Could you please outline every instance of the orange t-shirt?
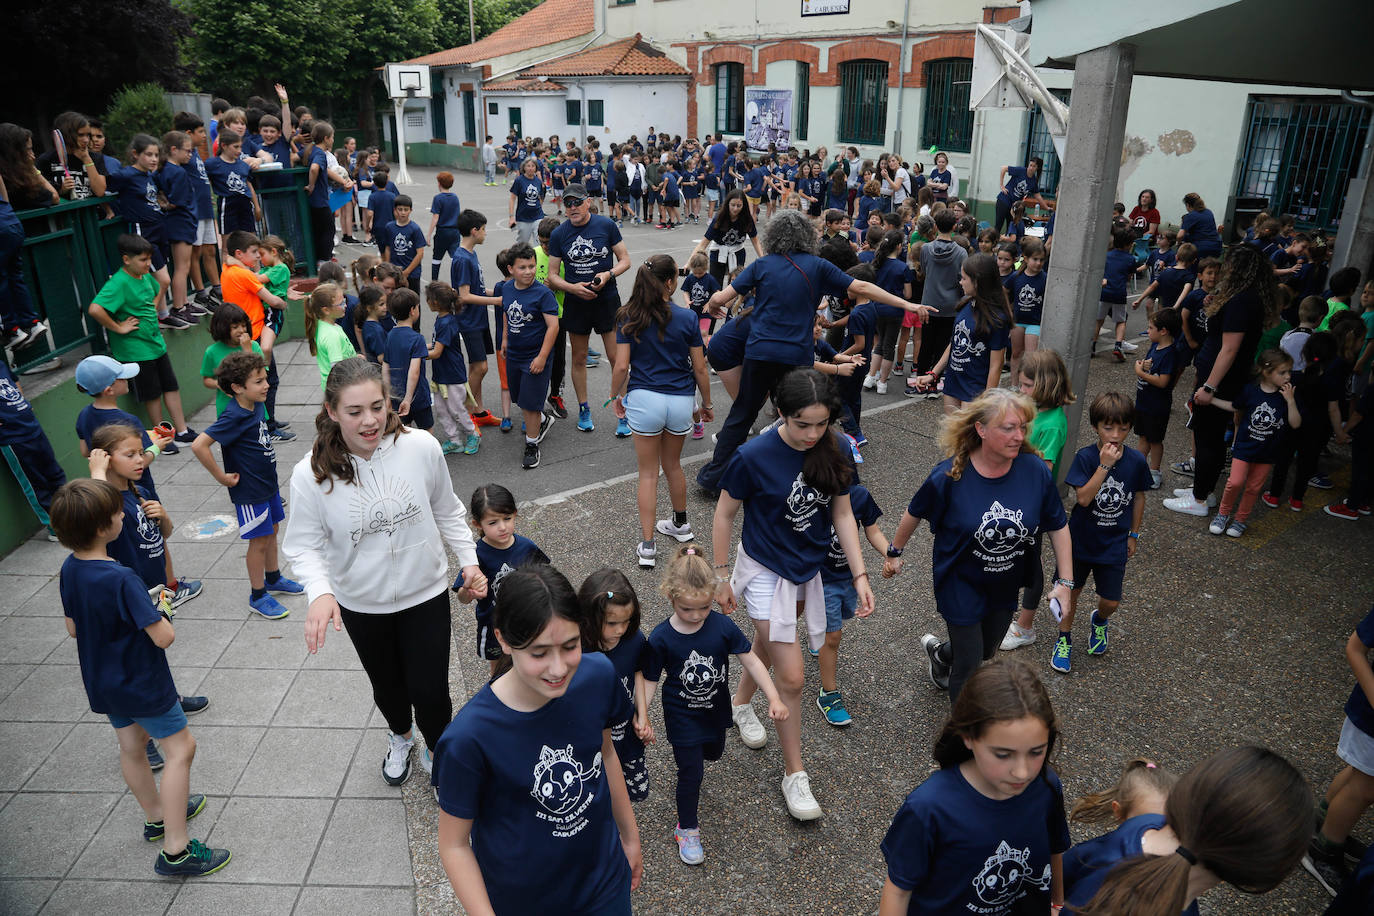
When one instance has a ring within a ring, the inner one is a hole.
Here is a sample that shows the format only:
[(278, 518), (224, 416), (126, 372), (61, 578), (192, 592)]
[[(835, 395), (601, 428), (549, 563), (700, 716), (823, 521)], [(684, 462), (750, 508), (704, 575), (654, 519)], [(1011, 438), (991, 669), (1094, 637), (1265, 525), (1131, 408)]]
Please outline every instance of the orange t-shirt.
[(258, 292), (265, 286), (262, 277), (243, 266), (230, 264), (224, 267), (221, 273), (221, 287), (223, 301), (235, 304), (247, 314), (251, 323), (251, 336), (255, 341), (259, 338), (265, 322), (265, 311)]

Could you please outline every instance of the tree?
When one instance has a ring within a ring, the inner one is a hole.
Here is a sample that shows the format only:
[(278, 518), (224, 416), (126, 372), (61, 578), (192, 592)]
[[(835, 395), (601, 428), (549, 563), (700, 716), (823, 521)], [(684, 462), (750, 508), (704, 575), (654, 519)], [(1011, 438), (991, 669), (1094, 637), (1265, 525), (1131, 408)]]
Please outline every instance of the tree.
[(440, 12), (437, 0), (348, 0), (357, 15), (358, 27), (346, 61), (344, 73), (351, 82), (347, 95), (355, 99), (366, 146), (377, 145), (375, 105), (381, 84), (376, 68), (385, 62), (403, 60), (435, 50), (440, 19)]
[[(472, 0), (474, 17), (476, 21), (476, 35), (479, 40), (538, 5), (543, 0)], [(438, 0), (440, 19), (435, 50), (464, 46), (470, 43), (470, 35), (468, 15), (470, 0)]]

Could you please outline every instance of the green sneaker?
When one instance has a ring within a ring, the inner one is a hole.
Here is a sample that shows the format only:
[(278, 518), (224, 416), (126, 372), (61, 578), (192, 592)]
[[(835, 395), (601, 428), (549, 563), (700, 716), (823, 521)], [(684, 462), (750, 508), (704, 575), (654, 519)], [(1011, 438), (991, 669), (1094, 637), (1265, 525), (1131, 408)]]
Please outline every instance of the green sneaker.
[(458, 453), (462, 451), (462, 447), (450, 440), (444, 440), (441, 446), (442, 455), (448, 455)]
[(1104, 655), (1108, 650), (1108, 620), (1101, 620), (1094, 611), (1091, 617), (1090, 626), (1090, 636), (1088, 648), (1088, 655)]
[(1057, 639), (1051, 659), (1051, 667), (1061, 673), (1069, 673), (1071, 669), (1071, 643), (1068, 634), (1061, 633)]
[(852, 718), (846, 709), (842, 695), (838, 690), (830, 692), (822, 690), (819, 694), (816, 701), (818, 707), (825, 716), (828, 723), (835, 726), (846, 726), (852, 723)]
[(477, 454), (480, 446), (481, 438), (476, 432), (467, 435), (464, 445), (462, 449), (463, 453), (467, 455), (472, 455)]
[(209, 848), (198, 840), (191, 839), (186, 849), (176, 859), (169, 859), (165, 850), (160, 852), (155, 862), (155, 872), (160, 875), (175, 877), (202, 877), (218, 871), (227, 865), (231, 858), (230, 850)]
[[(207, 800), (204, 794), (191, 794), (188, 799), (185, 818), (189, 821), (195, 817), (204, 810)], [(145, 821), (143, 829), (143, 836), (146, 841), (152, 842), (160, 840), (164, 837), (165, 833), (164, 821), (150, 822)]]

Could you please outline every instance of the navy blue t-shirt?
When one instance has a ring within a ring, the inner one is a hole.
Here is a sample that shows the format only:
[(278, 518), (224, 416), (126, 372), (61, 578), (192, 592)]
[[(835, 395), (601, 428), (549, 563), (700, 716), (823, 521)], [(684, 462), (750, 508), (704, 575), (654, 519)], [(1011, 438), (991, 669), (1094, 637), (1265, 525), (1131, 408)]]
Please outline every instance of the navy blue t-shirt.
[(1007, 287), (1017, 323), (1021, 325), (1038, 326), (1042, 324), (1047, 275), (1042, 271), (1034, 275), (1018, 272), (1011, 275)]
[(586, 167), (585, 182), (588, 192), (595, 196), (599, 196), (604, 180), (604, 168), (598, 163), (591, 163)]
[[(533, 563), (549, 564), (550, 560), (538, 546), (528, 538), (514, 533), (512, 545), (505, 548), (496, 547), (483, 538), (478, 538), (476, 542), (477, 565), (488, 581), (488, 594), (475, 603), (475, 615), (478, 622), (483, 623), (490, 620), (501, 584), (504, 578), (521, 566)], [(464, 584), (461, 573), (453, 587), (455, 591)]]
[[(949, 170), (941, 170), (937, 168), (932, 170), (929, 174), (928, 181), (937, 182), (948, 185), (953, 185), (953, 173)], [(950, 194), (955, 194), (957, 197), (958, 188), (952, 186), (945, 189), (938, 189), (932, 188), (933, 193), (937, 201), (947, 200)]]
[(453, 192), (440, 192), (434, 196), (430, 209), (432, 214), (438, 216), (437, 228), (457, 228), (458, 216), (461, 211), (460, 200)]
[(1172, 266), (1167, 269), (1161, 270), (1157, 279), (1156, 295), (1162, 307), (1175, 307), (1179, 302), (1185, 286), (1196, 282), (1196, 274), (1190, 269)]
[(248, 163), (240, 159), (228, 163), (221, 156), (214, 156), (204, 164), (215, 194), (223, 198), (248, 198), (250, 194), (249, 187), (251, 168)]
[(820, 571), (830, 546), (832, 498), (807, 484), (801, 472), (806, 452), (795, 449), (784, 442), (775, 428), (745, 443), (731, 457), (720, 479), (720, 488), (745, 504), (742, 546), (751, 558), (781, 577), (795, 583), (806, 583)]
[(738, 367), (743, 363), (745, 346), (752, 328), (752, 311), (747, 316), (730, 318), (711, 336), (707, 349), (707, 357), (712, 367), (719, 371)]
[(452, 385), (465, 383), (467, 379), (467, 368), (460, 345), (461, 335), (457, 317), (452, 314), (441, 314), (435, 319), (433, 341), (443, 345), (443, 352), (433, 360), (432, 377), (436, 384)]
[[(1170, 412), (1173, 386), (1172, 381), (1168, 387), (1160, 388), (1138, 377), (1135, 408), (1137, 413), (1151, 415), (1166, 415)], [(1176, 343), (1162, 348), (1157, 344), (1152, 344), (1145, 358), (1151, 361), (1150, 374), (1174, 376), (1180, 368), (1177, 364), (1180, 349)]]
[[(433, 784), (437, 787), (440, 807), (451, 816), (472, 821), (471, 842), (493, 909), (500, 916), (550, 912), (600, 913), (629, 893), (630, 869), (619, 840), (601, 751), (604, 731), (629, 718), (629, 702), (609, 660), (599, 653), (584, 653), (565, 693), (533, 712), (514, 711), (499, 700), (488, 683), (454, 717), (434, 750)], [(531, 880), (531, 869), (536, 869), (541, 880)]]
[(1050, 912), (1051, 857), (1069, 848), (1070, 840), (1060, 781), (1049, 767), (1018, 795), (999, 801), (976, 791), (957, 766), (936, 771), (910, 793), (895, 816), (881, 846), (887, 865), (887, 877), (895, 886), (912, 892), (907, 912), (911, 916), (947, 916), (956, 912), (1001, 916), (1014, 913)]
[[(899, 298), (903, 298), (907, 268), (905, 262), (896, 258), (889, 257), (875, 265), (876, 285)], [(876, 308), (880, 318), (889, 319), (901, 319), (906, 313), (904, 309), (884, 304), (877, 304)]]
[[(1209, 293), (1200, 286), (1190, 291), (1179, 306), (1180, 312), (1187, 311), (1187, 326), (1200, 349), (1208, 334), (1209, 320), (1205, 310), (1206, 305), (1205, 301)], [(1185, 336), (1181, 341), (1186, 345), (1187, 341)]]
[[(92, 404), (88, 404), (80, 411), (76, 420), (75, 427), (78, 437), (89, 449), (91, 437), (100, 427), (111, 424), (120, 424), (134, 428), (139, 432), (142, 446), (146, 451), (153, 443), (139, 418), (119, 408), (99, 408)], [(148, 492), (149, 498), (158, 499), (156, 492), (151, 470), (145, 468), (143, 475), (137, 482), (140, 487)], [(6, 392), (3, 377), (0, 375), (0, 420), (4, 417), (4, 404)], [(0, 441), (4, 440), (3, 434), (0, 430)]]
[[(1142, 453), (1130, 447), (1123, 447), (1123, 455), (1108, 472), (1093, 501), (1087, 506), (1075, 504), (1070, 520), (1074, 559), (1091, 563), (1122, 564), (1126, 563), (1128, 534), (1133, 518), (1133, 502), (1136, 495), (1148, 492), (1152, 484), (1148, 462)], [(1083, 487), (1096, 472), (1100, 464), (1100, 449), (1095, 443), (1078, 450), (1064, 481), (1071, 487)]]
[(1265, 393), (1258, 384), (1251, 383), (1246, 385), (1232, 403), (1240, 417), (1232, 448), (1233, 457), (1250, 463), (1271, 464), (1277, 460), (1283, 438), (1283, 432), (1288, 426), (1288, 405), (1281, 392)]
[(65, 616), (73, 619), (83, 681), (92, 712), (131, 717), (150, 717), (165, 714), (179, 700), (164, 650), (157, 647), (143, 629), (163, 619), (148, 595), (148, 589), (131, 570), (119, 563), (100, 560), (82, 560), (72, 555), (63, 562), (58, 583)]
[[(270, 144), (258, 144), (258, 149), (270, 153), (274, 161), (281, 164), (283, 169), (291, 167), (291, 145), (285, 136), (279, 135), (277, 140)], [(259, 172), (254, 176), (260, 188), (279, 188), (291, 186), (292, 177), (275, 171)]]
[[(403, 269), (414, 259), (418, 250), (428, 246), (424, 231), (412, 220), (403, 225), (393, 222), (385, 227), (386, 239), (386, 246), (389, 251), (389, 262)], [(409, 274), (409, 278), (420, 278), (422, 263), (418, 263)]]
[[(1343, 709), (1353, 725), (1372, 738), (1374, 738), (1374, 708), (1361, 686), (1356, 683)], [(1368, 649), (1374, 649), (1374, 609), (1371, 610), (1356, 627), (1355, 633), (1360, 642)]]
[[(852, 581), (852, 573), (836, 532), (832, 524), (831, 539), (825, 564), (820, 571), (824, 583), (848, 583)], [(849, 492), (850, 501), (857, 524), (860, 529), (865, 529), (877, 522), (883, 514), (865, 487), (857, 483), (851, 485)]]
[(555, 296), (545, 285), (536, 281), (522, 291), (513, 281), (502, 284), (501, 295), (506, 324), (506, 357), (509, 362), (523, 366), (536, 357), (543, 345), (546, 334), (551, 333), (544, 315), (558, 316), (558, 306)]
[[(1167, 824), (1166, 817), (1158, 814), (1144, 814), (1129, 818), (1108, 833), (1085, 842), (1076, 844), (1064, 854), (1063, 863), (1066, 916), (1074, 911), (1070, 908), (1085, 906), (1101, 888), (1109, 871), (1121, 861), (1143, 855), (1142, 838), (1145, 833), (1164, 828)], [(1198, 908), (1195, 901), (1183, 910), (1183, 916), (1198, 916)]]
[(1176, 261), (1176, 252), (1171, 249), (1162, 250), (1154, 247), (1147, 256), (1146, 261), (1148, 277), (1152, 281), (1156, 280), (1163, 270), (1174, 265)]
[(626, 390), (643, 389), (669, 395), (692, 395), (696, 388), (696, 382), (692, 366), (691, 349), (704, 347), (697, 314), (691, 310), (669, 304), (669, 322), (663, 327), (653, 323), (639, 331), (636, 339), (627, 336), (621, 329), (622, 322), (617, 322), (616, 343), (628, 343), (630, 347), (630, 373)]
[[(465, 285), (469, 287), (469, 294), (480, 296), (487, 296), (482, 269), (479, 260), (474, 252), (460, 246), (453, 254), (451, 261), (451, 284), (455, 291)], [(487, 319), (488, 305), (466, 305), (458, 314), (458, 324), (462, 331), (486, 331), (490, 328)], [(470, 361), (486, 354), (468, 354)]]
[(545, 191), (544, 185), (538, 179), (530, 179), (521, 175), (512, 182), (510, 193), (514, 196), (516, 201), (515, 218), (516, 222), (535, 222), (541, 220), (544, 216), (542, 201)]
[(1135, 269), (1135, 259), (1129, 250), (1113, 249), (1107, 252), (1103, 275), (1107, 284), (1101, 288), (1100, 301), (1110, 303), (1125, 303), (1129, 280)]
[[(569, 220), (563, 222), (551, 234), (547, 248), (548, 257), (562, 259), (564, 281), (572, 284), (590, 281), (599, 273), (611, 270), (615, 263), (614, 247), (623, 241), (623, 236), (612, 220), (599, 214), (592, 214), (584, 226), (576, 226)], [(598, 299), (586, 300), (571, 296), (565, 297), (565, 303), (569, 305), (585, 303), (589, 306), (600, 299), (609, 296), (619, 296), (613, 278), (602, 291)]]
[(691, 309), (699, 315), (703, 312), (707, 303), (712, 296), (722, 288), (719, 282), (708, 273), (699, 277), (694, 274), (690, 274), (682, 280), (680, 287), (682, 292), (686, 295), (691, 304)]
[(865, 302), (851, 308), (845, 327), (845, 336), (843, 342), (843, 349), (848, 350), (861, 335), (864, 339), (863, 347), (856, 353), (868, 360), (875, 345), (877, 314), (877, 306), (871, 302)]
[(812, 363), (811, 352), (816, 310), (823, 295), (844, 296), (854, 279), (831, 263), (811, 254), (796, 253), (789, 255), (767, 255), (748, 264), (730, 284), (739, 295), (756, 292), (751, 332), (748, 341), (747, 358), (775, 362), (795, 366), (808, 366)]
[(664, 189), (663, 196), (665, 201), (680, 200), (678, 177), (676, 172), (671, 170), (664, 173)]
[(388, 332), (384, 354), (389, 373), (392, 399), (398, 403), (404, 398), (412, 359), (420, 359), (420, 374), (412, 396), (411, 407), (417, 409), (431, 406), (432, 401), (427, 379), (425, 364), (427, 360), (428, 350), (420, 333), (410, 326), (398, 325)]
[(1023, 167), (1008, 167), (1005, 185), (1007, 191), (999, 191), (997, 201), (1009, 207), (1016, 202), (1039, 193), (1038, 176), (1033, 177), (1027, 176), (1027, 169)]
[(167, 582), (165, 561), (165, 542), (158, 522), (148, 517), (141, 507), (141, 500), (152, 498), (150, 493), (135, 483), (134, 488), (121, 491), (124, 520), (120, 535), (108, 544), (107, 551), (111, 557), (122, 565), (134, 571), (146, 589)]
[(230, 501), (235, 505), (247, 505), (267, 502), (279, 494), (275, 451), (268, 433), (265, 409), (263, 403), (256, 403), (251, 410), (245, 409), (235, 399), (231, 399), (225, 408), (205, 433), (221, 445), (224, 470), (228, 473), (237, 473), (241, 476), (238, 485), (229, 489)]
[(661, 692), (668, 742), (677, 747), (688, 747), (720, 741), (731, 721), (731, 703), (729, 685), (729, 657), (750, 651), (751, 643), (728, 615), (714, 612), (708, 614), (697, 632), (685, 635), (674, 628), (670, 617), (659, 624), (649, 636), (643, 671), (647, 680), (657, 682), (662, 678)]
[(212, 189), (209, 175), (206, 168), (205, 160), (201, 159), (198, 151), (193, 148), (192, 153), (192, 159), (187, 169), (192, 180), (192, 184), (195, 196), (195, 212), (197, 220), (209, 219), (213, 218), (213, 210)]
[(1206, 337), (1196, 357), (1199, 386), (1208, 380), (1222, 347), (1224, 335), (1228, 333), (1242, 333), (1242, 341), (1229, 370), (1217, 386), (1216, 396), (1228, 400), (1234, 399), (1247, 381), (1253, 365), (1257, 345), (1263, 332), (1264, 310), (1257, 291), (1245, 289), (1231, 297), (1208, 321)]
[(317, 146), (313, 146), (310, 152), (307, 167), (318, 166), (319, 171), (308, 197), (309, 206), (313, 208), (328, 208), (330, 183), (328, 176), (328, 160), (324, 150)]
[(1005, 324), (994, 325), (984, 336), (977, 333), (977, 320), (973, 303), (969, 302), (960, 308), (956, 316), (946, 369), (944, 393), (961, 401), (970, 401), (986, 389), (992, 354), (1007, 347), (1010, 340), (1010, 327)]
[(644, 745), (633, 728), (632, 720), (634, 712), (636, 675), (642, 671), (647, 655), (647, 638), (641, 630), (631, 633), (627, 633), (615, 646), (604, 653), (611, 662), (617, 678), (623, 687), (631, 705), (630, 714), (624, 721), (612, 726), (612, 737), (618, 756), (623, 764), (644, 757)]
[(761, 198), (764, 184), (765, 173), (763, 169), (756, 166), (745, 173), (742, 177), (742, 181), (745, 186), (745, 195), (749, 197)]
[(368, 359), (375, 363), (380, 363), (385, 353), (386, 347), (386, 331), (378, 320), (369, 320), (364, 322), (361, 329), (363, 341)]
[[(195, 192), (187, 168), (167, 161), (157, 175), (157, 180), (169, 204), (173, 205), (174, 209), (164, 212), (164, 218), (169, 225), (176, 223), (181, 229), (181, 235), (188, 233), (194, 236), (197, 218), (196, 213)], [(183, 241), (183, 238), (173, 237), (172, 241)]]
[(30, 404), (20, 390), (8, 366), (0, 359), (0, 444), (11, 444), (44, 436), (44, 432), (34, 413)]
[(160, 225), (164, 214), (157, 201), (158, 189), (154, 176), (129, 165), (107, 176), (107, 191), (118, 194), (115, 208), (120, 216), (129, 223), (139, 223), (147, 225)]
[(1037, 455), (1024, 452), (1015, 458), (1009, 471), (999, 478), (984, 478), (969, 461), (958, 481), (949, 477), (952, 459), (940, 461), (913, 497), (907, 511), (916, 518), (927, 520), (933, 533), (932, 568), (937, 611), (953, 626), (977, 624), (992, 607), (1013, 608), (1020, 582), (1025, 556), (1037, 533), (1055, 531), (1067, 523), (1061, 499), (1045, 461)]
[[(394, 221), (394, 205), (397, 194), (388, 188), (378, 187), (372, 191), (368, 201), (368, 209), (374, 213), (373, 222), (374, 229), (378, 227), (385, 227)], [(380, 247), (385, 247), (385, 238), (376, 238), (378, 233), (374, 230), (374, 237)]]
[(1186, 241), (1193, 243), (1197, 249), (1199, 257), (1221, 253), (1222, 245), (1214, 215), (1209, 209), (1185, 212), (1180, 222), (1181, 228), (1186, 234)]

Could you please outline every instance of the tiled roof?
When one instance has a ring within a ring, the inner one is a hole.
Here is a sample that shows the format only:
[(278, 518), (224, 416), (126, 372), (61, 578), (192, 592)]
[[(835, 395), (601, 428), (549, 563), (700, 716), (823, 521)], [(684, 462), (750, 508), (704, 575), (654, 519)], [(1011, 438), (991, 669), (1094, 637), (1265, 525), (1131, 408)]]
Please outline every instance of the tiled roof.
[(626, 76), (649, 76), (658, 75), (689, 76), (689, 71), (643, 40), (639, 33), (609, 44), (573, 53), (522, 71), (522, 76), (541, 76), (560, 77), (605, 75)]
[(512, 79), (483, 84), (484, 91), (491, 92), (560, 91), (566, 91), (566, 86), (552, 80), (542, 81), (538, 79)]
[(478, 63), (519, 51), (568, 40), (592, 32), (594, 28), (594, 3), (605, 0), (545, 0), (533, 9), (477, 42), (412, 59), (406, 63), (427, 64), (434, 67), (447, 67)]

